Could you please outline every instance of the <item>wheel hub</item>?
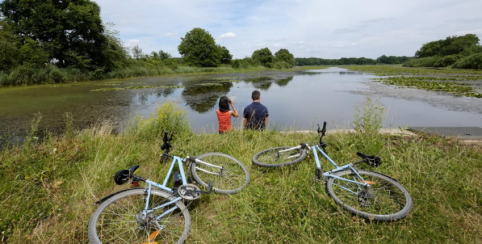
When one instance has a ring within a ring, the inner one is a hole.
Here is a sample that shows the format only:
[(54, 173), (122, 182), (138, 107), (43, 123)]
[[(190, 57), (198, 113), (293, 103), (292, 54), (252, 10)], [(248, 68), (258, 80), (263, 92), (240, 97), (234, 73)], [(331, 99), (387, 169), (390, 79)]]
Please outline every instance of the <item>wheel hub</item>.
[(362, 191), (358, 193), (358, 201), (362, 207), (367, 207), (371, 205), (370, 200), (373, 196), (370, 192), (368, 187), (367, 187), (362, 190)]
[(136, 219), (138, 222), (141, 229), (144, 229), (151, 224), (151, 222), (155, 219), (153, 214), (151, 213), (147, 214), (147, 215), (141, 212), (142, 213), (140, 213), (136, 215)]

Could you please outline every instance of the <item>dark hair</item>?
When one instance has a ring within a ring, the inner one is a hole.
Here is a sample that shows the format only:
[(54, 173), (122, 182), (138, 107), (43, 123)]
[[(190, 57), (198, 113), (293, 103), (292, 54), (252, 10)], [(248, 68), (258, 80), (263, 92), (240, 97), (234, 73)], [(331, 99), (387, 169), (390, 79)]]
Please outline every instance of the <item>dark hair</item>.
[(252, 98), (251, 96), (252, 100), (258, 100), (260, 97), (260, 92), (258, 90), (254, 90), (252, 93)]
[(226, 112), (230, 110), (229, 107), (229, 103), (230, 99), (226, 96), (222, 96), (219, 101), (219, 110), (222, 112)]

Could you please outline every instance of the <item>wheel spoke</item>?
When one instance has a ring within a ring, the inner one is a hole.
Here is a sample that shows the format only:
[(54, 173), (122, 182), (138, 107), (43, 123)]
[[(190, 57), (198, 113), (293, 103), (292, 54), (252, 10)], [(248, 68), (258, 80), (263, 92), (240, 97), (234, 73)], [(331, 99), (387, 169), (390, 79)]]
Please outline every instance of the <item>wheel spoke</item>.
[[(379, 215), (384, 217), (376, 217), (384, 221), (392, 221), (388, 216), (395, 216), (395, 218), (403, 218), (410, 210), (412, 205), (411, 198), (403, 187), (391, 179), (387, 177), (374, 172), (363, 171), (358, 172), (365, 182), (369, 182), (368, 186), (362, 185), (336, 178), (330, 178), (327, 184), (328, 193), (334, 198), (337, 203), (354, 214), (358, 214), (363, 217), (368, 218), (374, 215)], [(344, 171), (335, 174), (339, 177), (349, 179), (353, 181), (363, 182), (356, 174), (350, 171)]]
[[(187, 226), (190, 225), (190, 218), (185, 207), (180, 207), (182, 203), (178, 202), (171, 206), (180, 208), (158, 220), (155, 218), (169, 208), (169, 206), (151, 212), (146, 215), (142, 215), (143, 209), (145, 207), (144, 190), (136, 190), (138, 191), (126, 192), (121, 197), (114, 196), (99, 207), (101, 212), (92, 216), (98, 216), (89, 224), (89, 239), (91, 236), (91, 226), (95, 228), (95, 232), (101, 243), (147, 243), (151, 242), (166, 243), (176, 243), (187, 236), (189, 229)], [(172, 200), (168, 198), (169, 194), (156, 191), (152, 191), (149, 204), (150, 209)], [(90, 239), (93, 244), (99, 241)]]

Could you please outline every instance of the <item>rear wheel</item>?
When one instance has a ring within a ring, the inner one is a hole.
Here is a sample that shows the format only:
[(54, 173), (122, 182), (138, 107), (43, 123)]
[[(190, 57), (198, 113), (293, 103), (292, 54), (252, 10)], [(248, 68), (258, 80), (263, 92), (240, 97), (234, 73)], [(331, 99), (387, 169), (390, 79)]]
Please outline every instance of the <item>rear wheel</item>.
[(278, 167), (290, 165), (295, 164), (301, 161), (306, 158), (306, 151), (300, 148), (292, 147), (277, 147), (273, 148), (267, 149), (258, 153), (253, 156), (252, 161), (255, 164), (262, 167)]
[[(367, 187), (355, 183), (332, 177), (328, 179), (326, 186), (328, 194), (333, 198), (335, 202), (346, 210), (353, 214), (367, 219), (381, 221), (395, 221), (404, 218), (411, 211), (413, 204), (411, 197), (407, 190), (396, 181), (384, 175), (375, 172), (360, 170), (357, 173), (371, 186)], [(334, 173), (335, 176), (359, 182), (364, 182), (355, 173), (349, 170)]]
[(215, 167), (200, 163), (196, 163), (191, 166), (192, 175), (196, 181), (206, 188), (211, 180), (213, 183), (213, 188), (214, 192), (224, 194), (233, 194), (237, 193), (248, 184), (250, 177), (249, 173), (245, 165), (244, 165), (237, 159), (229, 155), (215, 152), (211, 152), (198, 156), (197, 159), (215, 166)]
[[(187, 237), (189, 233), (191, 224), (191, 219), (187, 209), (181, 200), (156, 210), (152, 209), (156, 207), (177, 199), (169, 193), (157, 190), (152, 190), (149, 201), (148, 209), (153, 211), (144, 215), (142, 213), (146, 205), (146, 200), (145, 189), (139, 188), (121, 192), (109, 198), (98, 207), (91, 217), (88, 228), (88, 234), (90, 242), (95, 244), (106, 243), (182, 243)], [(157, 217), (174, 208), (175, 209), (158, 220)]]

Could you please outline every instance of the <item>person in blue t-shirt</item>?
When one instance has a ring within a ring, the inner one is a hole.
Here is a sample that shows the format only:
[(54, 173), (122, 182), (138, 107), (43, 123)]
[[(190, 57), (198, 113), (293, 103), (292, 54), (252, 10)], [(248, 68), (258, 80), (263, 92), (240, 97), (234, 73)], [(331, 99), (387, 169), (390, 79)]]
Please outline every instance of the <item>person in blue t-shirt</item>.
[(265, 106), (260, 103), (260, 91), (256, 90), (252, 92), (252, 97), (253, 103), (247, 106), (244, 110), (243, 115), (244, 119), (243, 124), (244, 122), (244, 128), (247, 129), (264, 130), (264, 129), (268, 123), (268, 117), (269, 115), (268, 110)]

